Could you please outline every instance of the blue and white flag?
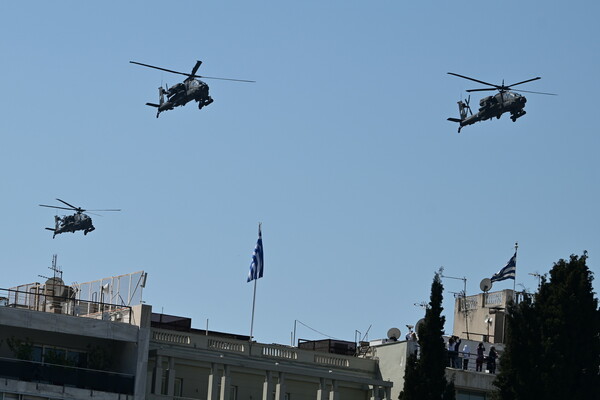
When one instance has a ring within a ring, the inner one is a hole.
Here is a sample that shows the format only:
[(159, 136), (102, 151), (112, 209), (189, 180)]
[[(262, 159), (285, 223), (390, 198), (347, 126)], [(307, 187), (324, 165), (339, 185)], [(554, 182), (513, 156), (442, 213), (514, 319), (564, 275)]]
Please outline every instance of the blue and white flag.
[(263, 277), (264, 262), (263, 249), (261, 229), (259, 224), (259, 234), (252, 258), (252, 261), (248, 275), (247, 282)]
[(504, 267), (498, 272), (491, 277), (491, 282), (495, 282), (504, 280), (509, 279), (515, 279), (516, 271), (516, 259), (517, 253), (515, 253), (508, 262), (505, 267)]

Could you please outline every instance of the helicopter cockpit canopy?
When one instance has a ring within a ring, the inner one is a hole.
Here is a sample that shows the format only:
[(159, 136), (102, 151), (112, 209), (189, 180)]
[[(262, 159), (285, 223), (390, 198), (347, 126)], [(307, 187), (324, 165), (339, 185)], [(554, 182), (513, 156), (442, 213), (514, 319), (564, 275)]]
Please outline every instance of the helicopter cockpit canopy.
[(505, 98), (508, 99), (515, 99), (521, 97), (523, 97), (519, 94), (514, 92), (505, 92), (504, 95)]
[(491, 100), (493, 96), (487, 96), (483, 98), (481, 98), (479, 103), (482, 107), (488, 104)]

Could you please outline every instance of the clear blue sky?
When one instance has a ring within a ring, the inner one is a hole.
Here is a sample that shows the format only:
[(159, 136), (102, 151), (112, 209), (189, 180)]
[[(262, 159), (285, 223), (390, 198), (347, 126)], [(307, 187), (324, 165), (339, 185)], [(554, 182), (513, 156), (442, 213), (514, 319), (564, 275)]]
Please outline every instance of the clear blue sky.
[[(353, 340), (356, 329), (373, 339), (384, 337), (389, 328), (414, 324), (424, 312), (413, 304), (428, 300), (433, 273), (442, 265), (447, 275), (467, 278), (467, 294), (478, 293), (480, 280), (493, 274), (508, 261), (518, 240), (517, 283), (533, 291), (538, 281), (528, 273), (547, 273), (556, 260), (588, 250), (591, 270), (600, 271), (598, 94), (600, 90), (600, 5), (593, 1), (501, 2), (302, 1), (180, 1), (76, 2), (21, 1), (0, 3), (0, 72), (3, 94), (0, 101), (1, 250), (2, 288), (41, 280), (56, 253), (66, 282), (82, 282), (144, 269), (150, 274), (144, 296), (156, 311), (192, 317), (197, 326), (249, 335), (253, 284), (245, 282), (259, 222), (263, 222), (266, 274), (258, 283), (254, 332), (258, 341), (288, 344), (295, 319), (335, 338)], [(460, 135), (446, 118), (458, 116), (457, 101), (478, 84), (450, 76), (449, 71), (496, 83), (513, 83), (541, 75), (542, 79), (522, 86), (527, 90), (558, 93), (558, 97), (527, 94), (526, 116), (513, 123), (507, 117), (466, 127)], [(201, 75), (257, 80), (255, 84), (208, 81), (215, 102), (200, 112), (193, 104), (156, 116), (144, 102), (156, 102), (158, 85), (177, 83), (178, 76), (129, 64), (130, 59), (186, 72), (202, 59)], [(120, 208), (124, 211), (93, 218), (97, 229), (90, 234), (62, 234), (52, 240), (53, 211), (37, 204), (53, 204), (56, 197), (85, 208)], [(447, 333), (452, 330), (453, 293), (463, 289), (460, 280), (444, 280)], [(324, 337), (300, 325), (296, 337), (317, 340)], [(510, 281), (497, 284), (496, 289), (513, 288)]]

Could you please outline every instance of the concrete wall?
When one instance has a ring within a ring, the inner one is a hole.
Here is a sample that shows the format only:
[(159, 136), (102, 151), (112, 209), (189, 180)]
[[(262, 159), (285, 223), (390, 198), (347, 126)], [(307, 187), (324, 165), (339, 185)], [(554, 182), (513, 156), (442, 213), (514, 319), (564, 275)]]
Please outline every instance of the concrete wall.
[(406, 366), (406, 362), (409, 354), (415, 350), (416, 346), (414, 342), (398, 341), (379, 345), (373, 348), (373, 356), (379, 360), (379, 366), (381, 373), (382, 379), (393, 381), (393, 386), (391, 390), (391, 399), (397, 399), (404, 386), (404, 373)]
[(78, 335), (136, 343), (138, 338), (138, 326), (123, 323), (92, 319), (61, 314), (56, 314), (9, 307), (0, 307), (0, 321), (3, 326), (8, 326), (63, 334)]
[[(513, 298), (513, 291), (509, 289), (490, 293), (482, 293), (472, 296), (467, 296), (465, 299), (458, 297), (455, 301), (453, 335), (477, 341), (482, 341), (492, 343), (504, 343), (504, 338), (505, 326), (504, 311), (507, 307), (507, 303)], [(491, 318), (491, 324), (487, 324), (485, 321), (487, 317)]]

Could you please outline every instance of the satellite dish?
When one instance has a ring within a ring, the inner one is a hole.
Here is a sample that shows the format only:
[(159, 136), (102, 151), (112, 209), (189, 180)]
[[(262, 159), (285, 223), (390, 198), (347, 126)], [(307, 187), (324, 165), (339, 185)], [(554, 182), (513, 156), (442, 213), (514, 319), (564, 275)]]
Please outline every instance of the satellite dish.
[(415, 325), (415, 332), (418, 334), (420, 327), (424, 324), (424, 320), (422, 317), (420, 320), (419, 319)]
[(484, 278), (480, 283), (480, 288), (483, 292), (487, 292), (492, 288), (492, 284), (491, 279), (487, 278)]
[(389, 339), (393, 341), (396, 341), (400, 338), (401, 332), (398, 328), (390, 328), (387, 333), (388, 340)]

